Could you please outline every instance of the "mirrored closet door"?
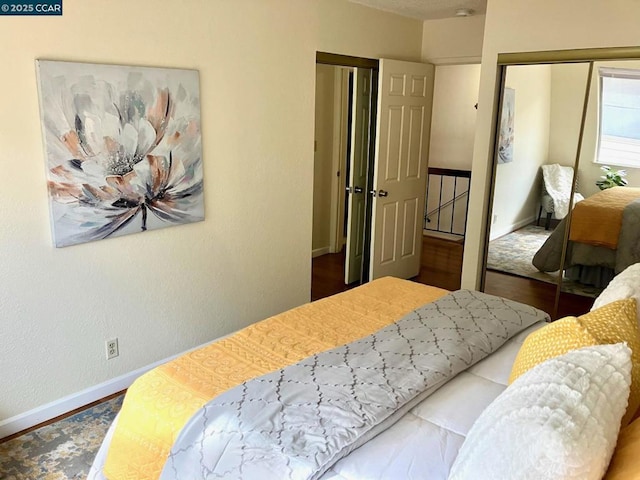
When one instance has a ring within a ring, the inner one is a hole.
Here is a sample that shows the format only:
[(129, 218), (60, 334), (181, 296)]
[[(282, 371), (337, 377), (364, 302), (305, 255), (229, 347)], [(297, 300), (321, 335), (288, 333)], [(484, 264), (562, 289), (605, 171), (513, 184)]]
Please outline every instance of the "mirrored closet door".
[(573, 206), (564, 262), (564, 274), (561, 286), (560, 305), (572, 294), (579, 294), (595, 298), (608, 284), (613, 277), (630, 265), (640, 261), (639, 235), (640, 223), (640, 136), (640, 60), (594, 61), (590, 73), (588, 96), (584, 112), (584, 124), (579, 158), (577, 164), (577, 182), (575, 200), (582, 199)]
[[(623, 130), (630, 116), (635, 115), (633, 85), (617, 79), (638, 76), (638, 90), (636, 98), (640, 99), (640, 60), (581, 61), (539, 61), (526, 64), (504, 64), (499, 75), (501, 86), (496, 118), (496, 128), (483, 288), (488, 293), (500, 292), (503, 296), (534, 305), (547, 310), (554, 318), (588, 311), (594, 299), (626, 262), (634, 261), (633, 246), (640, 244), (628, 220), (620, 232), (610, 226), (616, 222), (605, 213), (611, 201), (626, 207), (615, 214), (631, 216), (635, 210), (635, 191), (633, 185), (640, 186), (640, 169), (626, 167), (628, 186), (603, 193), (597, 184), (606, 173), (602, 167), (610, 167), (613, 172), (623, 167), (605, 162), (622, 163), (620, 148), (632, 150), (633, 134)], [(638, 159), (640, 166), (640, 100), (638, 100)], [(624, 242), (617, 248), (618, 238)]]

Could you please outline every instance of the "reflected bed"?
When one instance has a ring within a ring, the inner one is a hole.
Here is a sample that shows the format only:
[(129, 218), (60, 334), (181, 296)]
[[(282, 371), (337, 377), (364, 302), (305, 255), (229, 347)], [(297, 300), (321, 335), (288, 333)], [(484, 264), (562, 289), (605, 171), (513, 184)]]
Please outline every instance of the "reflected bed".
[[(615, 275), (631, 265), (640, 261), (640, 188), (622, 187), (615, 187), (597, 193), (575, 205), (571, 219), (571, 228), (565, 261), (564, 274), (566, 278), (603, 289)], [(554, 272), (560, 270), (562, 250), (568, 220), (565, 216), (535, 255), (532, 262), (537, 269), (543, 272)]]

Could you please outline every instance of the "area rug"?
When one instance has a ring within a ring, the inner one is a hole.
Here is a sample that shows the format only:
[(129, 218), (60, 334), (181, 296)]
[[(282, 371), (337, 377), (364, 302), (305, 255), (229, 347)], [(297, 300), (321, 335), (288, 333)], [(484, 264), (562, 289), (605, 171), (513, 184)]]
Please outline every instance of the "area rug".
[(0, 480), (53, 480), (86, 479), (91, 465), (109, 426), (120, 409), (123, 399), (121, 395), (64, 419), (0, 444)]
[[(548, 273), (538, 271), (532, 264), (532, 260), (535, 254), (550, 235), (551, 230), (545, 230), (543, 226), (538, 226), (531, 224), (490, 242), (488, 252), (487, 269), (539, 280), (544, 282), (558, 284), (558, 272)], [(567, 279), (563, 279), (562, 286), (562, 291), (596, 298), (602, 290), (597, 288), (581, 284)]]

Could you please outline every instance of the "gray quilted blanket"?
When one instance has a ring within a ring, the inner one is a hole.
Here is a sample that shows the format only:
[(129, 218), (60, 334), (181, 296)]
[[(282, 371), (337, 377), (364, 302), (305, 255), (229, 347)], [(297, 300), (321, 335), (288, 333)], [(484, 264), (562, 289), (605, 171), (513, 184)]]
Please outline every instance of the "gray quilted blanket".
[(625, 207), (623, 214), (623, 220), (619, 238), (616, 260), (615, 273), (619, 273), (629, 266), (636, 263), (640, 262), (640, 200), (636, 200)]
[(537, 321), (548, 320), (547, 314), (532, 307), (475, 291), (459, 290), (417, 309), (395, 323), (355, 342), (314, 355), (298, 363), (244, 383), (220, 395), (205, 406), (189, 421), (176, 440), (161, 476), (162, 480), (195, 479), (317, 479), (335, 462), (387, 427), (425, 396), (424, 392), (431, 392), (462, 371), (498, 349), (509, 338)]

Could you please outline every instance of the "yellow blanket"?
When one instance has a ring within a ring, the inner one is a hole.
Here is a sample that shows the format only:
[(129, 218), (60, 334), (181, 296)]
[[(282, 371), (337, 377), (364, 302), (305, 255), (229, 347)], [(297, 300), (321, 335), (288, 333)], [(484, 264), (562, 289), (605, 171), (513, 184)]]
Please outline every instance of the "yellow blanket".
[(630, 203), (640, 197), (640, 188), (624, 187), (614, 187), (599, 192), (576, 204), (572, 214), (569, 240), (613, 249), (617, 249), (618, 239), (622, 223), (623, 209)]
[(386, 277), (334, 296), (301, 306), (252, 325), (229, 337), (193, 351), (148, 372), (135, 381), (127, 392), (105, 463), (104, 474), (110, 480), (158, 479), (172, 444), (183, 426), (191, 416), (211, 398), (245, 381), (296, 362), (317, 352), (327, 350), (364, 337), (399, 319), (407, 313), (446, 294), (445, 290), (391, 277)]

